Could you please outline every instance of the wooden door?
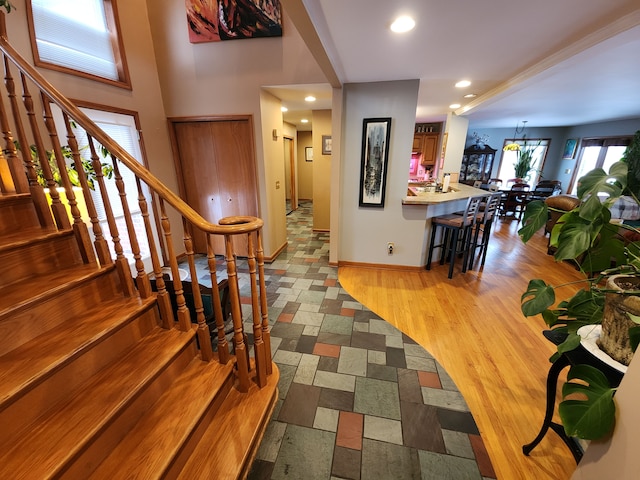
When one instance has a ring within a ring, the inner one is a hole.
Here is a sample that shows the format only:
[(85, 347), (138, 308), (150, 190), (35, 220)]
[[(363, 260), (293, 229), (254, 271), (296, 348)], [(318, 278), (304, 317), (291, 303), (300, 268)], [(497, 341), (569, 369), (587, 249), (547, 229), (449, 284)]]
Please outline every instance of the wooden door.
[[(178, 170), (181, 182), (182, 196), (187, 203), (211, 223), (218, 223), (221, 218), (232, 216), (258, 216), (258, 200), (252, 126), (251, 118), (246, 117), (236, 118), (193, 120), (172, 120), (174, 146), (176, 150)], [(194, 231), (194, 250), (198, 253), (206, 253), (206, 240), (204, 235)], [(234, 239), (234, 247), (237, 254), (243, 256), (247, 254), (246, 236)], [(215, 250), (217, 254), (224, 254), (223, 238), (215, 240)]]

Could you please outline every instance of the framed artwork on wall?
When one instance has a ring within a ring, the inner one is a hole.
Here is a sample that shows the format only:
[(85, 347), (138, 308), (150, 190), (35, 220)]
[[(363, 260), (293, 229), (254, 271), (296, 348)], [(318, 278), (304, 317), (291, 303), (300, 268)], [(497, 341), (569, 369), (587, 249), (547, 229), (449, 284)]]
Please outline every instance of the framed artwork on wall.
[(332, 137), (327, 135), (323, 135), (322, 138), (322, 154), (325, 155), (331, 155), (332, 151)]
[(236, 39), (282, 36), (282, 24), (280, 0), (263, 0), (259, 2), (250, 0), (185, 0), (188, 26), (189, 39), (190, 43), (213, 42)]
[(361, 161), (361, 169), (359, 195), (359, 206), (384, 208), (384, 206), (389, 148), (391, 118), (372, 118), (363, 120), (363, 131)]
[(562, 158), (565, 159), (572, 159), (574, 158), (577, 147), (577, 139), (567, 139), (564, 149)]
[(313, 148), (311, 147), (305, 147), (305, 161), (310, 162), (314, 161), (313, 160)]

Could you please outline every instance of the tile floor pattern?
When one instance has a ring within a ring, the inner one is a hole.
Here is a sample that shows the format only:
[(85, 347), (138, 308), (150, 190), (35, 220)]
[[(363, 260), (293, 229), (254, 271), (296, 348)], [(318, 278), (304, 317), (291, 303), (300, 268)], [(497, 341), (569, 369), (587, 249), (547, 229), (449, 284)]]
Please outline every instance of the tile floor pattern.
[[(288, 217), (288, 247), (273, 263), (265, 265), (273, 357), (280, 370), (279, 399), (249, 475), (249, 480), (310, 479), (386, 479), (459, 480), (496, 478), (475, 423), (462, 396), (446, 372), (426, 350), (348, 295), (339, 285), (336, 268), (329, 266), (329, 234), (312, 232), (311, 203), (305, 203)], [(248, 285), (242, 282), (242, 272), (247, 272), (245, 263), (239, 261), (238, 272), (243, 303), (248, 302)], [(244, 317), (251, 333), (250, 305), (244, 304)], [(205, 273), (200, 279), (202, 284), (211, 283)], [(202, 268), (206, 266), (206, 259), (200, 259)]]

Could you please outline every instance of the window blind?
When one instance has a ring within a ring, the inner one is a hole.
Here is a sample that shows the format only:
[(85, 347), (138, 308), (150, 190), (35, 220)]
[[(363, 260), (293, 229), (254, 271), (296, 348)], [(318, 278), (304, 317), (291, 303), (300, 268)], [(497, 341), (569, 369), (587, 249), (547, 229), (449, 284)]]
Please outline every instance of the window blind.
[(103, 0), (31, 0), (32, 11), (38, 55), (41, 61), (54, 64), (112, 80), (119, 80), (115, 57), (106, 20)]

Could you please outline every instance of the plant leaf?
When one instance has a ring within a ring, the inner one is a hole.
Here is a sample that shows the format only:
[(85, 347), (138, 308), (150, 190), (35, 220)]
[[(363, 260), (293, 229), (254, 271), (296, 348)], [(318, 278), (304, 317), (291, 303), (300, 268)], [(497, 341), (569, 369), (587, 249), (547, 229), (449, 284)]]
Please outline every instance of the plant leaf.
[(579, 346), (581, 338), (577, 333), (569, 333), (566, 339), (562, 343), (558, 345), (557, 350), (560, 354), (573, 350)]
[(578, 188), (578, 197), (581, 199), (588, 195), (594, 197), (600, 193), (610, 196), (605, 203), (611, 204), (621, 195), (627, 184), (627, 180), (628, 166), (622, 162), (617, 162), (611, 165), (608, 175), (602, 168), (596, 168), (580, 178)]
[[(560, 404), (558, 411), (567, 435), (589, 440), (601, 438), (611, 431), (615, 423), (615, 404), (613, 398), (615, 389), (611, 388), (605, 376), (600, 370), (588, 365), (575, 365), (569, 370), (567, 383), (562, 388), (563, 400)], [(587, 397), (586, 399), (567, 399), (567, 397), (574, 394), (581, 394)], [(586, 383), (585, 385), (572, 380), (580, 380)]]
[(539, 200), (535, 200), (527, 204), (522, 221), (523, 227), (518, 230), (518, 234), (524, 243), (531, 239), (534, 234), (544, 226), (548, 218), (548, 208), (545, 202)]
[[(640, 343), (640, 325), (637, 325), (629, 328), (629, 338), (631, 347), (633, 352), (635, 352), (637, 348)], [(631, 319), (636, 323), (639, 323), (638, 319), (640, 319), (640, 317), (637, 317), (634, 315), (629, 314), (630, 317), (636, 317)]]
[(555, 293), (553, 287), (547, 284), (543, 280), (535, 279), (529, 282), (527, 290), (521, 295), (521, 309), (523, 314), (527, 317), (536, 315), (541, 313), (555, 303)]
[(571, 213), (571, 217), (562, 226), (558, 237), (557, 246), (558, 248), (554, 255), (555, 260), (572, 260), (577, 258), (591, 246), (592, 237), (594, 229), (594, 224), (578, 218), (580, 217), (577, 214)]

